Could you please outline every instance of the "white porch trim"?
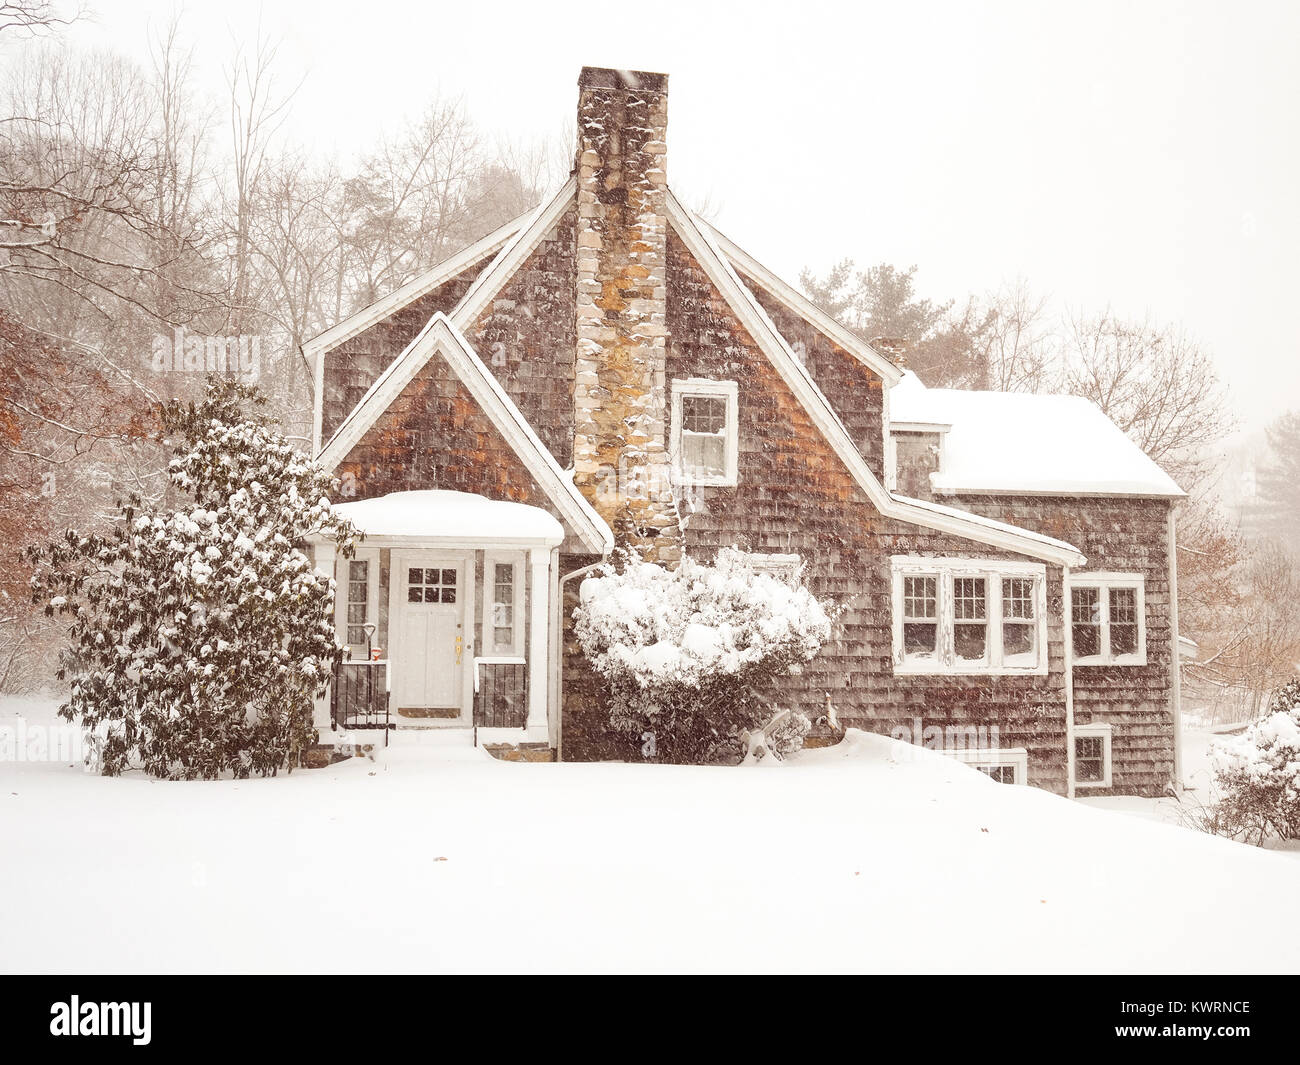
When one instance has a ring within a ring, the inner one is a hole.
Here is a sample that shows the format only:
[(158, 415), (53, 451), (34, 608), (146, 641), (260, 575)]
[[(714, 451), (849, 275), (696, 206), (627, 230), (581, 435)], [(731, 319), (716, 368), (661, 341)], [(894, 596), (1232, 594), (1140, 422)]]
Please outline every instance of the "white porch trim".
[(526, 732), (530, 742), (549, 742), (550, 732), (548, 720), (549, 658), (550, 640), (549, 636), (551, 577), (551, 551), (549, 547), (533, 547), (528, 552), (529, 583), (528, 667), (528, 703)]
[[(313, 543), (314, 568), (333, 582), (337, 551), (335, 543), (329, 540), (318, 540)], [(332, 728), (330, 709), (330, 692), (328, 689), (324, 696), (315, 699), (313, 709), (313, 725), (318, 731), (320, 741), (324, 742)], [(335, 609), (336, 625), (338, 616), (337, 603), (337, 581), (335, 581), (336, 599)]]

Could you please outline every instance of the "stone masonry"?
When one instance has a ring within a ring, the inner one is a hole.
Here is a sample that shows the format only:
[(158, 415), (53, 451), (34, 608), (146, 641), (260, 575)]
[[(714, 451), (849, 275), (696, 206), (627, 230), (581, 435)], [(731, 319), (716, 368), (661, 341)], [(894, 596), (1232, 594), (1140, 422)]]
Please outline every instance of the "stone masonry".
[(667, 75), (584, 67), (579, 80), (577, 176), (575, 425), (574, 460), (576, 483), (614, 530), (620, 543), (636, 547), (649, 559), (671, 563), (679, 559), (681, 538), (666, 447), (666, 175)]

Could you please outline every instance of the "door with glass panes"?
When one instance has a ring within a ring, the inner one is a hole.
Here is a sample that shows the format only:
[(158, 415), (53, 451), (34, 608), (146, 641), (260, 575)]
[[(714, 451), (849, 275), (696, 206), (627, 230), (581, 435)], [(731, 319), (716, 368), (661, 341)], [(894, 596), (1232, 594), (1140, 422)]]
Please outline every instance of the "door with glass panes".
[(468, 566), (466, 559), (421, 552), (396, 552), (393, 570), (396, 646), (394, 650), (393, 703), (399, 717), (422, 717), (449, 720), (462, 718), (464, 686), (463, 664), (468, 647), (465, 626)]

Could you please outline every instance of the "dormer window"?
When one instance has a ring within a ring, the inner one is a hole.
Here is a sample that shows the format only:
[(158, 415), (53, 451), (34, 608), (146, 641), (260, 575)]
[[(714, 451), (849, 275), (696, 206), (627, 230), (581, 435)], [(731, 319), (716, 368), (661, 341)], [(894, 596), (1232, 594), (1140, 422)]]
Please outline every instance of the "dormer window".
[(675, 379), (672, 383), (671, 436), (670, 450), (678, 483), (688, 485), (733, 486), (737, 484), (738, 449), (738, 387), (736, 382), (699, 379)]

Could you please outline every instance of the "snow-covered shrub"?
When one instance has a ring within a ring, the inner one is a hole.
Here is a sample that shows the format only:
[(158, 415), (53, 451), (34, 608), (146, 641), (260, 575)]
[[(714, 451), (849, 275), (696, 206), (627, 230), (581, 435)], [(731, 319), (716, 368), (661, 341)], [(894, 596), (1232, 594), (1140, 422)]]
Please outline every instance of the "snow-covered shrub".
[(136, 765), (157, 776), (186, 779), (276, 773), (313, 742), (312, 707), (340, 656), (332, 621), (333, 581), (317, 572), (301, 548), (310, 532), (322, 532), (350, 554), (354, 529), (332, 512), (326, 497), (334, 485), (329, 476), (244, 405), (264, 402), (254, 388), (213, 378), (202, 403), (165, 406), (161, 421), (175, 449), (168, 473), (173, 486), (193, 500), (177, 510), (149, 512), (136, 497), (124, 502), (110, 535), (82, 536), (71, 530), (60, 540), (34, 549), (33, 601), (46, 603), (47, 613), (69, 616), (71, 644), (58, 676), (70, 682), (70, 697), (59, 713), (103, 735), (102, 772), (112, 775)]
[(1261, 844), (1271, 833), (1283, 840), (1300, 839), (1300, 679), (1293, 679), (1274, 694), (1268, 715), (1239, 737), (1218, 744), (1212, 753), (1219, 796), (1205, 822), (1214, 831)]
[[(649, 733), (656, 759), (669, 762), (705, 763), (738, 753), (741, 730), (759, 728), (775, 714), (763, 694), (772, 679), (814, 658), (831, 631), (829, 611), (805, 586), (757, 571), (749, 554), (726, 548), (711, 566), (685, 558), (674, 571), (630, 556), (620, 570), (610, 563), (580, 585), (581, 606), (575, 613), (575, 632), (586, 657), (605, 685), (612, 727), (639, 743)], [(799, 744), (807, 730), (792, 720), (780, 736), (787, 750)]]

